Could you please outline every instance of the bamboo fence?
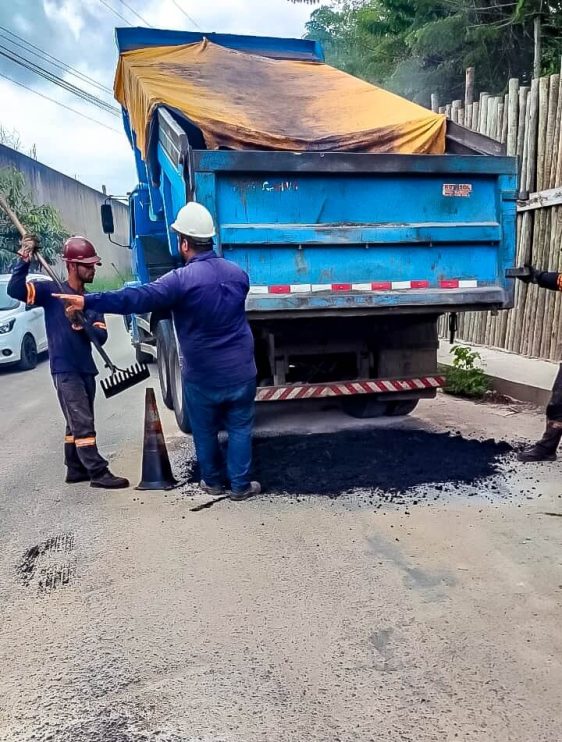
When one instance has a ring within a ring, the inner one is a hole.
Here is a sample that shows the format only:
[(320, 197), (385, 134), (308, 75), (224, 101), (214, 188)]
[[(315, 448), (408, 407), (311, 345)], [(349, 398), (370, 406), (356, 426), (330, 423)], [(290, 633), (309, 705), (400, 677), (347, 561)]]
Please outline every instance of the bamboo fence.
[[(510, 79), (505, 95), (495, 96), (483, 93), (473, 101), (474, 70), (470, 69), (467, 73), (465, 100), (455, 100), (440, 108), (436, 95), (431, 96), (432, 110), (444, 113), (454, 122), (505, 143), (508, 155), (517, 155), (519, 162), (519, 190), (531, 193), (562, 186), (562, 80), (559, 74), (533, 79), (529, 86), (520, 85), (517, 79)], [(500, 312), (469, 312), (458, 315), (458, 338), (464, 341), (496, 347), (528, 356), (558, 361), (562, 356), (562, 293), (547, 291), (516, 281), (514, 309)], [(517, 265), (522, 265), (532, 256), (533, 265), (543, 270), (562, 271), (562, 204), (517, 213)], [(440, 326), (441, 335), (447, 336), (447, 318), (442, 318)]]

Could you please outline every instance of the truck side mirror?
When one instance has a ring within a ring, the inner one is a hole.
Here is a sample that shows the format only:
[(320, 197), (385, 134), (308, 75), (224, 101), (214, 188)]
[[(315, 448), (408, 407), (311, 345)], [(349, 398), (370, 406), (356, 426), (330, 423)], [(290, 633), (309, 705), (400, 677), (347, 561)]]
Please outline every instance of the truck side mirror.
[(105, 234), (110, 235), (114, 233), (114, 223), (112, 207), (110, 203), (103, 203), (100, 208), (101, 214), (102, 229)]

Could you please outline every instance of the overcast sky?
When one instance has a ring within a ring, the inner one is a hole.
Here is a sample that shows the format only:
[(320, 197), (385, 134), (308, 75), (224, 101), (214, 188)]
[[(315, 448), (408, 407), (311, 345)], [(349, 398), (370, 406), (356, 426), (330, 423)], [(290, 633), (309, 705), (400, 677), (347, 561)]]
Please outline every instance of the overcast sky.
[[(0, 52), (22, 57), (14, 33), (43, 51), (74, 67), (103, 85), (112, 88), (116, 59), (114, 27), (128, 25), (116, 13), (124, 17), (132, 25), (145, 25), (129, 8), (138, 12), (146, 22), (157, 28), (301, 37), (312, 6), (280, 0), (0, 0)], [(109, 193), (123, 194), (134, 186), (135, 178), (132, 154), (118, 118), (84, 102), (5, 57), (0, 55), (0, 126), (19, 132), (24, 152), (36, 144), (38, 160), (98, 189), (105, 184)], [(112, 96), (46, 64), (45, 60), (32, 55), (28, 46), (24, 57), (50, 70), (113, 104)], [(22, 87), (26, 86), (79, 112), (80, 116)], [(88, 118), (105, 124), (106, 129)]]

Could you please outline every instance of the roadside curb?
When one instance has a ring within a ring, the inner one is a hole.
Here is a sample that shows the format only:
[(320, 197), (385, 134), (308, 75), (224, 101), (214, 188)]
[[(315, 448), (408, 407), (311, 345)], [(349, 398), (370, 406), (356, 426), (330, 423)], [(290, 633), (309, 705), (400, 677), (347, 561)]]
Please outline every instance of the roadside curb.
[[(471, 347), (481, 355), (486, 376), (490, 380), (491, 388), (499, 393), (506, 395), (520, 401), (529, 403), (542, 407), (546, 406), (550, 397), (553, 382), (559, 368), (559, 364), (534, 358), (528, 358), (512, 353), (460, 341), (454, 345), (465, 345)], [(450, 351), (452, 345), (442, 340), (438, 350), (438, 363), (446, 367), (452, 365)]]

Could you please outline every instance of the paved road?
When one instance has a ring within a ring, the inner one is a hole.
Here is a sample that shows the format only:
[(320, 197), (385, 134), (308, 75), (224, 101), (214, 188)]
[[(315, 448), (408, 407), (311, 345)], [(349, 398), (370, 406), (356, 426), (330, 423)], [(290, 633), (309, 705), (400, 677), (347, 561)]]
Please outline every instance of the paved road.
[[(143, 739), (164, 742), (328, 742), (407, 741), (551, 742), (562, 739), (561, 700), (562, 521), (561, 514), (560, 464), (527, 469), (542, 482), (529, 498), (518, 493), (527, 481), (508, 467), (501, 488), (512, 495), (500, 501), (483, 486), (482, 497), (440, 499), (425, 507), (377, 506), (354, 499), (264, 497), (240, 505), (225, 501), (195, 513), (192, 508), (206, 499), (188, 490), (171, 493), (109, 493), (61, 484), (62, 423), (45, 364), (27, 374), (0, 372), (2, 398), (0, 518), (0, 739), (6, 742), (138, 742)], [(541, 431), (540, 415), (442, 398), (422, 405), (411, 421), (383, 421), (379, 426), (462, 431), (466, 436), (531, 437)], [(98, 400), (99, 438), (115, 470), (139, 481), (144, 389), (138, 388), (112, 401)], [(325, 431), (339, 427), (370, 428), (333, 412), (312, 411), (304, 419), (285, 407), (277, 424), (268, 410), (260, 412), (260, 430)], [(175, 458), (189, 456), (189, 446), (176, 433), (169, 413), (163, 420)], [(119, 321), (112, 323), (115, 356), (129, 356)]]

